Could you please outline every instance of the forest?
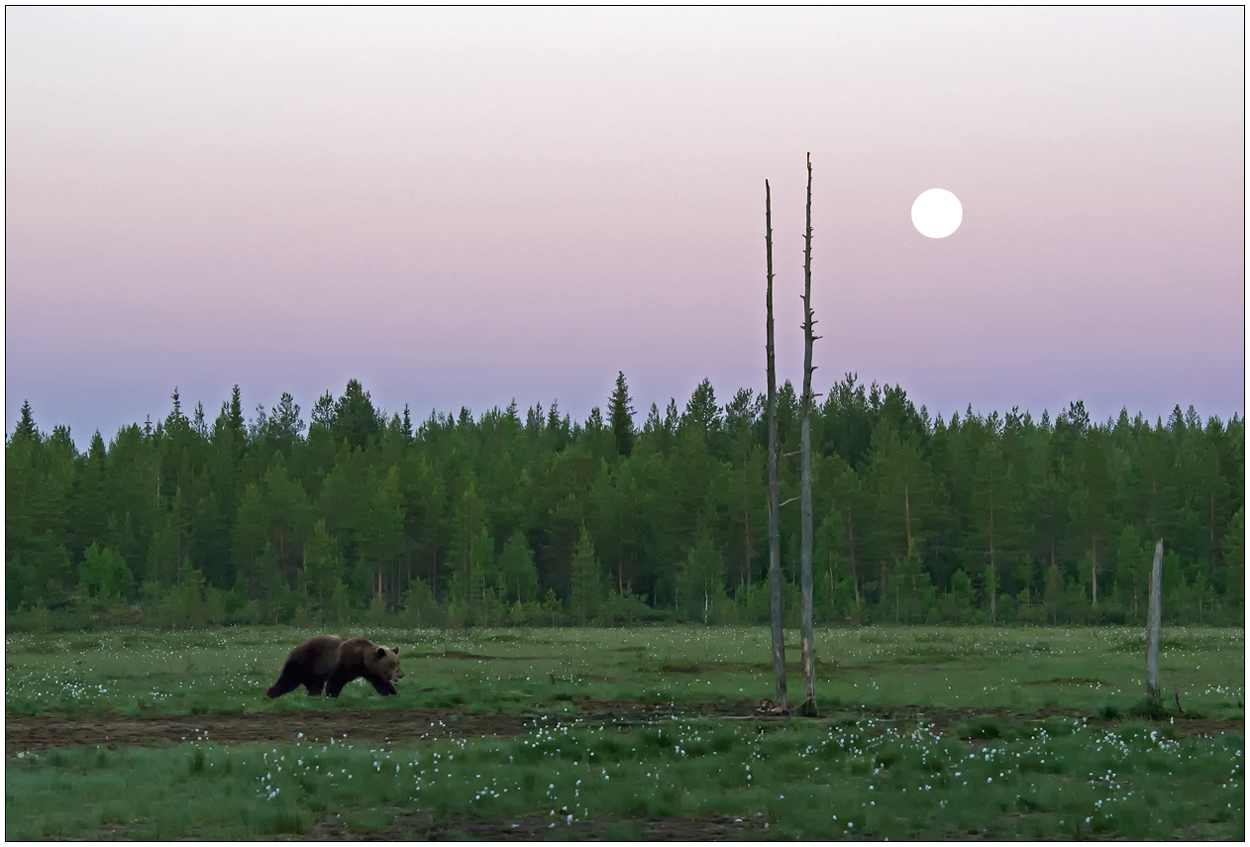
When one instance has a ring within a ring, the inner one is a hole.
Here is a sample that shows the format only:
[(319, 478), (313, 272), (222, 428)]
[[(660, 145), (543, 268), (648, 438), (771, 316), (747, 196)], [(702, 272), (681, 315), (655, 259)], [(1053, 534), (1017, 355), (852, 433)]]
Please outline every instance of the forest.
[[(768, 621), (766, 427), (760, 395), (742, 388), (723, 404), (707, 379), (685, 401), (637, 414), (622, 372), (604, 405), (579, 423), (553, 404), (431, 415), (415, 424), (408, 409), (387, 415), (353, 379), (338, 398), (326, 391), (304, 419), (290, 393), (246, 418), (238, 386), (211, 422), (199, 402), (188, 416), (176, 388), (167, 418), (124, 427), (107, 443), (97, 431), (81, 453), (64, 425), (41, 431), (27, 403), (6, 443), (6, 608), (9, 629), (280, 623), (313, 626), (365, 621), (400, 626), (609, 625), (688, 621), (714, 625)], [(834, 626), (871, 623), (1037, 625), (1144, 622), (1152, 549), (1163, 538), (1163, 610), (1166, 623), (1239, 624), (1244, 620), (1244, 419), (1199, 418), (1192, 406), (1153, 423), (1126, 411), (1100, 424), (1076, 401), (1053, 418), (1014, 411), (932, 417), (898, 386), (865, 385), (848, 373), (812, 410), (815, 620)], [(798, 396), (788, 381), (778, 390), (783, 591), (787, 626), (798, 618)]]

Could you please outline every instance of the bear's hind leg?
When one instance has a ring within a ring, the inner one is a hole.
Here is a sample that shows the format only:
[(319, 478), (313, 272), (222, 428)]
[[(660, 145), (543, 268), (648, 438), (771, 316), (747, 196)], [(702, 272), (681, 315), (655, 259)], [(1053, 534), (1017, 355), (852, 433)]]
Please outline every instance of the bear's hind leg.
[(330, 678), (326, 684), (326, 695), (331, 698), (337, 699), (343, 688), (351, 679), (337, 675)]
[(303, 682), (299, 671), (289, 663), (284, 668), (279, 678), (266, 692), (266, 699), (275, 699), (299, 687)]

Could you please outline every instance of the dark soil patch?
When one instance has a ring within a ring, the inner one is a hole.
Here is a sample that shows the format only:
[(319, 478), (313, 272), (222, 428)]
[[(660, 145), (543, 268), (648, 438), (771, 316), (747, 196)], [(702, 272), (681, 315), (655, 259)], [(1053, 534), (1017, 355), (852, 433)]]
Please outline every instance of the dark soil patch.
[(338, 814), (323, 818), (303, 837), (310, 840), (365, 840), (369, 841), (430, 840), (542, 841), (554, 838), (578, 840), (720, 841), (741, 839), (766, 832), (766, 822), (760, 817), (714, 815), (684, 818), (648, 818), (644, 819), (610, 818), (568, 822), (566, 818), (539, 817), (487, 820), (456, 820), (436, 823), (428, 815), (403, 809), (393, 809), (393, 823), (384, 827), (362, 829), (353, 827)]
[[(409, 744), (439, 738), (512, 737), (526, 733), (543, 720), (570, 721), (626, 727), (643, 725), (670, 718), (701, 718), (779, 723), (802, 720), (796, 717), (761, 714), (757, 703), (726, 701), (695, 704), (644, 703), (595, 700), (576, 701), (577, 711), (549, 715), (479, 714), (454, 709), (289, 711), (237, 715), (64, 717), (47, 715), (5, 718), (5, 755), (54, 747), (104, 746), (110, 749), (128, 746), (149, 746), (207, 740), (213, 744), (292, 743), (301, 737), (306, 742), (336, 738), (385, 745)], [(1103, 720), (1078, 709), (1040, 709), (1033, 712), (1016, 712), (1007, 708), (929, 707), (912, 705), (895, 707), (822, 708), (819, 720), (838, 724), (864, 719), (895, 725), (930, 725), (942, 735), (961, 734), (972, 721), (991, 719), (1005, 728), (1051, 718), (1084, 718), (1095, 726), (1114, 726), (1116, 722)], [(1242, 720), (1176, 717), (1155, 724), (1183, 737), (1245, 732)]]
[[(1053, 718), (1071, 719), (1085, 718), (1091, 726), (1115, 726), (1120, 721), (1106, 721), (1084, 710), (1073, 708), (1043, 708), (1030, 712), (1019, 712), (1006, 707), (933, 707), (909, 705), (896, 707), (866, 707), (830, 709), (821, 713), (821, 717), (842, 721), (853, 716), (861, 716), (883, 722), (898, 723), (917, 723), (921, 721), (934, 725), (934, 730), (942, 734), (957, 732), (967, 724), (979, 719), (992, 718), (1005, 728), (1013, 724), (1031, 723)], [(1187, 737), (1212, 735), (1229, 732), (1244, 733), (1244, 722), (1236, 719), (1217, 719), (1170, 717), (1156, 722), (1156, 726), (1166, 726), (1178, 736)]]
[(582, 713), (578, 716), (586, 720), (621, 723), (647, 722), (670, 717), (746, 718), (754, 715), (757, 704), (753, 702), (723, 701), (695, 704), (643, 703), (586, 699), (577, 703)]
[(327, 712), (288, 711), (239, 715), (164, 716), (154, 717), (105, 716), (86, 718), (39, 716), (5, 719), (5, 754), (50, 748), (103, 745), (111, 749), (128, 746), (144, 746), (205, 740), (217, 744), (262, 743), (292, 743), (303, 733), (303, 741), (327, 740), (331, 737), (394, 745), (434, 738), (509, 737), (525, 732), (532, 720), (518, 715), (493, 714), (483, 715), (444, 710), (347, 710)]

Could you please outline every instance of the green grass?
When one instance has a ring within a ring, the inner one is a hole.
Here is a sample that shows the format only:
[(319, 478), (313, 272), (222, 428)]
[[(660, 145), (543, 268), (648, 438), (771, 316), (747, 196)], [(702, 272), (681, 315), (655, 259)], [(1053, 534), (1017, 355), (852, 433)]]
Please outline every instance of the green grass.
[(935, 732), (921, 720), (906, 728), (878, 725), (867, 719), (840, 725), (816, 722), (757, 725), (705, 721), (673, 722), (628, 732), (549, 719), (524, 737), (507, 741), (441, 741), (394, 751), (342, 745), (213, 746), (196, 744), (162, 749), (80, 749), (9, 760), (6, 775), (6, 838), (247, 838), (306, 833), (316, 820), (339, 818), (355, 832), (388, 825), (396, 808), (408, 809), (435, 822), (540, 816), (560, 828), (587, 819), (690, 817), (712, 814), (763, 817), (777, 838), (827, 839), (845, 837), (929, 839), (979, 837), (1022, 839), (1083, 837), (1240, 839), (1244, 836), (1243, 737), (1181, 738), (1147, 726), (1125, 725), (1116, 730), (1091, 728), (1081, 719), (1007, 728), (1002, 737), (974, 746)]
[[(211, 745), (202, 741), (172, 747), (6, 751), (6, 838), (240, 839), (306, 836), (330, 822), (345, 832), (403, 831), (422, 838), (415, 819), (454, 834), (456, 821), (536, 819), (552, 838), (578, 838), (580, 821), (604, 822), (599, 837), (642, 838), (648, 819), (729, 815), (769, 823), (763, 837), (821, 839), (849, 837), (931, 839), (1129, 838), (1240, 839), (1244, 837), (1244, 630), (1168, 628), (1160, 662), (1168, 719), (1141, 720), (1144, 655), (1141, 631), (1133, 628), (862, 628), (817, 632), (820, 720), (753, 721), (672, 718), (629, 728), (594, 723), (578, 707), (589, 699), (684, 705), (723, 701), (747, 704), (774, 694), (766, 628), (666, 628), (359, 632), (380, 643), (400, 646), (405, 675), (398, 698), (380, 698), (362, 681), (348, 687), (339, 701), (309, 700), (301, 690), (272, 703), (262, 700), (290, 648), (314, 633), (292, 629), (226, 629), (176, 633), (130, 630), (40, 638), (25, 634), (6, 637), (6, 711), (8, 715), (225, 714), (337, 709), (445, 708), (526, 715), (531, 731), (512, 740), (432, 740), (381, 751), (362, 744)], [(1226, 722), (1194, 735), (1195, 717)], [(1186, 717), (1176, 716), (1172, 692), (1179, 693)], [(1038, 721), (1038, 708), (1065, 712)], [(946, 725), (929, 722), (944, 709)]]
[[(685, 704), (720, 701), (754, 702), (774, 695), (767, 628), (664, 627), (627, 629), (375, 630), (363, 633), (378, 643), (399, 646), (406, 677), (399, 685), (401, 697), (382, 700), (362, 681), (347, 687), (337, 708), (463, 708), (480, 711), (522, 713), (571, 706), (588, 699)], [(1126, 714), (1143, 699), (1144, 643), (1139, 628), (894, 628), (826, 629), (817, 633), (818, 694), (823, 706), (1004, 707), (1020, 712), (1053, 707)], [(336, 704), (307, 699), (301, 690), (269, 704), (262, 693), (275, 680), (289, 649), (315, 632), (284, 628), (232, 628), (189, 632), (120, 631), (51, 637), (15, 634), (6, 637), (6, 710), (11, 714), (185, 714), (335, 708)], [(1244, 716), (1244, 629), (1168, 628), (1160, 658), (1161, 681), (1170, 704), (1177, 690), (1187, 713), (1209, 717)], [(799, 690), (797, 650), (790, 650), (790, 691)]]

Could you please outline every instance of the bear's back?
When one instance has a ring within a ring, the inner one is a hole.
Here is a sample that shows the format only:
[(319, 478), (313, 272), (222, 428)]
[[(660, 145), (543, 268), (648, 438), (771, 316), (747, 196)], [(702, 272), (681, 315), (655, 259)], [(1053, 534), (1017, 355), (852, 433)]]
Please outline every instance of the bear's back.
[(316, 676), (327, 677), (339, 666), (343, 639), (333, 636), (317, 636), (302, 643), (293, 650), (288, 661), (293, 660)]
[(377, 648), (371, 641), (362, 637), (356, 637), (342, 642), (339, 652), (339, 668), (350, 668), (363, 670), (366, 666), (366, 656)]

